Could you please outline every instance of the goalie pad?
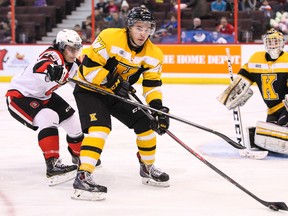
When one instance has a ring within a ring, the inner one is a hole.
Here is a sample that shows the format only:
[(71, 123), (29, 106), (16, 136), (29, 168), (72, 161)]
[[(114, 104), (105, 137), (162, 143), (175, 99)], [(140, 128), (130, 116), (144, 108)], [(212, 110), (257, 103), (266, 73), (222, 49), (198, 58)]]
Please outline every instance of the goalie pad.
[(288, 95), (286, 94), (283, 101), (282, 101), (284, 104), (287, 111), (288, 111)]
[(271, 123), (258, 121), (256, 124), (255, 141), (255, 145), (270, 151), (283, 154), (287, 154), (288, 156), (288, 128)]
[(226, 106), (227, 109), (229, 110), (234, 109), (238, 106), (243, 106), (253, 94), (253, 91), (250, 89), (251, 83), (247, 80), (241, 77), (237, 77), (222, 94), (221, 94), (216, 98), (220, 101), (219, 102)]

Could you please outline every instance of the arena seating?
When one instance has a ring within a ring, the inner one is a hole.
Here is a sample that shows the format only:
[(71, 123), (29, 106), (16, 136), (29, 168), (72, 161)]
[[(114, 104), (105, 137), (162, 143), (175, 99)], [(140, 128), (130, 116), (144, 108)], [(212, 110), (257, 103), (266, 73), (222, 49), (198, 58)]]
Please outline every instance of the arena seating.
[[(48, 6), (34, 6), (35, 0), (22, 0), (22, 6), (15, 6), (15, 18), (18, 22), (16, 34), (16, 41), (22, 44), (23, 40), (23, 34), (27, 35), (26, 36), (26, 42), (30, 43), (34, 43), (39, 40), (55, 27), (59, 23), (77, 7), (85, 0), (47, 0)], [(0, 7), (0, 18), (5, 17), (7, 13), (11, 9), (8, 7)]]
[[(34, 43), (50, 31), (68, 15), (85, 0), (47, 0), (48, 6), (38, 7), (33, 6), (35, 0), (22, 0), (24, 5), (15, 7), (16, 17), (18, 22), (17, 33), (17, 40), (19, 40), (20, 35), (26, 34), (28, 42), (30, 43)], [(238, 30), (239, 34), (244, 31), (252, 31), (254, 39), (260, 38), (262, 33), (264, 33), (263, 24), (265, 21), (264, 13), (260, 11), (253, 11), (249, 12), (239, 11), (238, 16)], [(173, 9), (173, 5), (170, 0), (164, 0), (163, 3), (153, 3), (153, 14), (156, 19), (157, 27), (158, 29), (164, 23), (168, 22), (172, 14), (177, 14)], [(213, 31), (219, 23), (221, 17), (226, 16), (230, 23), (234, 24), (234, 14), (228, 11), (223, 12), (210, 12), (204, 17), (200, 17), (202, 21), (202, 26), (204, 30)], [(193, 23), (193, 11), (188, 9), (181, 12), (181, 26), (182, 30), (191, 28)], [(0, 17), (5, 16), (10, 9), (9, 7), (0, 7)], [(141, 4), (131, 0), (127, 0), (130, 7), (138, 6)], [(209, 7), (209, 1), (206, 6)], [(177, 30), (172, 32), (176, 34)]]

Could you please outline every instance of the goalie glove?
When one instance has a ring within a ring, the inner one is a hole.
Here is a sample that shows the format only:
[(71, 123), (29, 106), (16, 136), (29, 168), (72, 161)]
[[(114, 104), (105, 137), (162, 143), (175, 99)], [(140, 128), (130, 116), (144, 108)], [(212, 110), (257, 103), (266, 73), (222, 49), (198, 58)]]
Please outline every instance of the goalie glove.
[(221, 94), (216, 98), (220, 101), (219, 102), (226, 106), (227, 109), (229, 110), (234, 109), (238, 106), (243, 106), (250, 98), (253, 94), (253, 91), (250, 89), (251, 83), (247, 80), (241, 77), (237, 77), (229, 87)]
[(286, 109), (288, 112), (288, 95), (286, 94), (284, 98), (285, 99), (281, 101), (283, 102)]
[(65, 84), (66, 83), (69, 76), (68, 70), (63, 66), (62, 65), (58, 65), (50, 64), (47, 68), (47, 76), (50, 81), (54, 81), (61, 85)]

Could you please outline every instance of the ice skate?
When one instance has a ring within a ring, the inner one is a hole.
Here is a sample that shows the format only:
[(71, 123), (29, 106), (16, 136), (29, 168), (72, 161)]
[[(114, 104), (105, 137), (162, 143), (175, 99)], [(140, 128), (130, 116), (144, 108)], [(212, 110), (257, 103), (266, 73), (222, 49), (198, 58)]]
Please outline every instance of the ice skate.
[(50, 158), (46, 160), (46, 164), (47, 168), (46, 173), (47, 181), (49, 186), (57, 185), (58, 184), (63, 183), (72, 179), (75, 178), (78, 166), (74, 165), (65, 165), (61, 163), (61, 159), (54, 158)]
[(142, 183), (146, 185), (150, 185), (160, 187), (169, 187), (169, 175), (157, 168), (152, 164), (153, 165), (145, 165), (142, 161), (140, 156), (138, 152), (137, 155), (140, 165), (140, 175), (142, 178)]
[[(72, 163), (78, 166), (80, 165), (80, 160), (79, 156), (77, 156), (75, 155), (70, 147), (68, 147), (68, 150), (71, 155), (72, 159)], [(96, 166), (97, 168), (101, 167), (101, 160), (99, 159), (98, 158)]]
[(73, 184), (74, 190), (74, 192), (71, 197), (73, 199), (79, 200), (98, 201), (106, 199), (105, 194), (106, 196), (107, 191), (107, 187), (99, 185), (96, 184), (93, 179), (90, 173), (85, 171), (78, 171), (76, 178)]

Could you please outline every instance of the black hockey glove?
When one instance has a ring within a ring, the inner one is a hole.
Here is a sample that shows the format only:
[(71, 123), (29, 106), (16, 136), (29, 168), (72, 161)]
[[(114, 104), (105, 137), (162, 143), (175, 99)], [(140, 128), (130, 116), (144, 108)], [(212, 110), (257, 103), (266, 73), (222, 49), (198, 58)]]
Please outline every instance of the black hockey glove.
[(61, 65), (57, 65), (50, 64), (47, 68), (47, 75), (50, 81), (54, 81), (62, 85), (66, 83), (68, 78), (69, 74), (66, 68), (65, 68)]
[[(154, 118), (155, 119), (151, 121), (150, 125), (152, 130), (153, 130), (159, 134), (160, 135), (162, 135), (166, 133), (166, 131), (169, 127), (170, 121), (168, 116), (157, 112), (152, 112), (152, 114)], [(149, 103), (149, 104), (151, 107), (166, 113), (169, 113), (169, 108), (164, 106), (162, 106), (162, 102), (159, 100), (154, 100)]]
[(128, 93), (136, 93), (136, 91), (131, 85), (128, 81), (124, 80), (123, 79), (119, 74), (117, 74), (105, 85), (109, 88), (117, 95), (121, 96), (122, 97), (129, 98)]

